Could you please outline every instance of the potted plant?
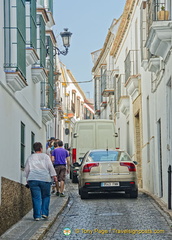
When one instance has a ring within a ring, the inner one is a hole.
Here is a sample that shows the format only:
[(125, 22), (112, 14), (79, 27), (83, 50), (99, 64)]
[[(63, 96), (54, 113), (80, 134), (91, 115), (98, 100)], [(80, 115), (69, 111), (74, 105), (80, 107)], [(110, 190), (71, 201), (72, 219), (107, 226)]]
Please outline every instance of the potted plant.
[(160, 20), (168, 20), (169, 18), (169, 11), (165, 10), (165, 6), (162, 6), (160, 11), (157, 12), (157, 19)]

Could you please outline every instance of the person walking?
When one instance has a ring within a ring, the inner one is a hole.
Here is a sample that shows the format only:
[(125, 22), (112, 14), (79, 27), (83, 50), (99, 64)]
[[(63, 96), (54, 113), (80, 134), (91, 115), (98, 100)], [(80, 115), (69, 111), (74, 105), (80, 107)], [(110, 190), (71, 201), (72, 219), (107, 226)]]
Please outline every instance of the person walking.
[(36, 221), (38, 221), (42, 218), (48, 218), (49, 212), (50, 196), (51, 182), (52, 182), (51, 178), (53, 178), (56, 183), (57, 179), (56, 172), (53, 166), (52, 162), (50, 158), (47, 154), (43, 153), (43, 148), (41, 143), (36, 141), (33, 145), (34, 153), (29, 156), (26, 162), (24, 171), (25, 171), (27, 183), (28, 183), (31, 193), (33, 208), (33, 216)]
[[(52, 152), (52, 161), (54, 164), (55, 169), (57, 174), (57, 178), (58, 180), (56, 183), (56, 188), (57, 190), (56, 195), (61, 197), (65, 197), (64, 192), (64, 186), (65, 182), (66, 172), (66, 170), (68, 174), (70, 170), (70, 163), (69, 154), (67, 150), (63, 148), (63, 143), (60, 139), (59, 141), (54, 143), (54, 145), (55, 149)], [(60, 188), (59, 185), (59, 181), (60, 183)], [(66, 167), (67, 164), (67, 169)]]

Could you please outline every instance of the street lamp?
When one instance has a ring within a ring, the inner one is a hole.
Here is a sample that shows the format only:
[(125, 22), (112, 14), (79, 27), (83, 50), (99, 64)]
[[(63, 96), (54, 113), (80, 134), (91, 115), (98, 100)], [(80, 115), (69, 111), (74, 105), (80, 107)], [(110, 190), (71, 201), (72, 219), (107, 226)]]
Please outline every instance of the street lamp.
[(54, 47), (55, 54), (53, 55), (55, 56), (56, 54), (61, 55), (59, 54), (66, 55), (67, 55), (68, 51), (68, 49), (70, 46), (70, 40), (72, 33), (68, 31), (68, 28), (64, 28), (64, 32), (61, 32), (60, 34), (62, 38), (63, 44), (63, 45), (65, 48), (66, 49), (62, 51), (60, 50), (58, 49), (60, 48)]

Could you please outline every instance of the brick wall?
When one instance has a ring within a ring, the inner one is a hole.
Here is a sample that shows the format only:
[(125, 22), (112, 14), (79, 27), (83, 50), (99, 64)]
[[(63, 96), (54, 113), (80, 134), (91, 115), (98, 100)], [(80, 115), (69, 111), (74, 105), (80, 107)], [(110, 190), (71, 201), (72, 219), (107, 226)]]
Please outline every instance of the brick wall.
[(1, 235), (9, 228), (18, 221), (31, 210), (32, 206), (31, 198), (30, 194), (30, 190), (26, 188), (23, 184), (18, 183), (2, 177), (1, 186), (2, 192), (1, 190), (1, 195), (0, 216), (0, 235)]

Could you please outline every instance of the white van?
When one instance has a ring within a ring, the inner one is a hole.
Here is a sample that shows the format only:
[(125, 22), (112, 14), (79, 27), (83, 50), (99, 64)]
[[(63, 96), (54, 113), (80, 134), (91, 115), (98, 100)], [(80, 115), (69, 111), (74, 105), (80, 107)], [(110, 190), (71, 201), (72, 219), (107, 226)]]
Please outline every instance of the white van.
[(80, 163), (80, 158), (82, 158), (89, 150), (96, 149), (115, 149), (116, 147), (116, 140), (117, 134), (115, 130), (115, 128), (114, 121), (110, 120), (102, 119), (98, 119), (100, 120), (94, 119), (96, 120), (85, 120), (77, 121), (75, 124), (72, 138), (71, 143), (71, 155), (70, 172), (70, 176), (72, 180), (72, 182), (77, 182), (77, 176), (78, 168), (77, 168), (72, 165), (76, 162)]

